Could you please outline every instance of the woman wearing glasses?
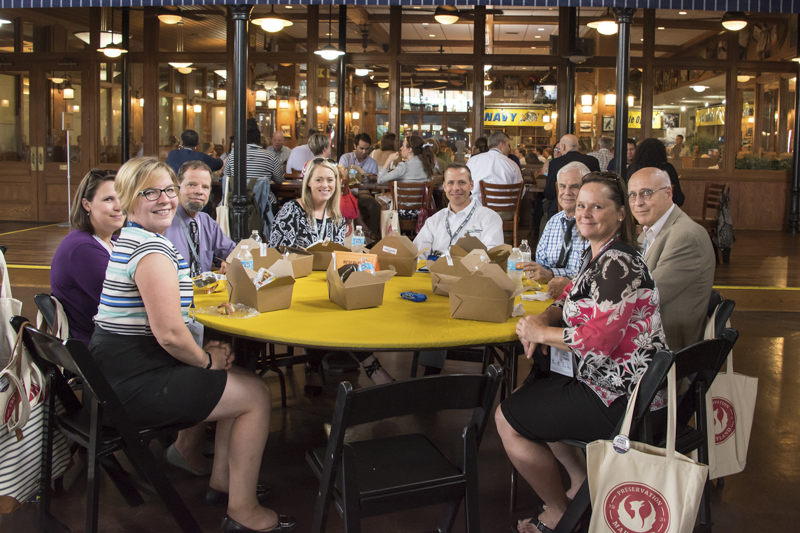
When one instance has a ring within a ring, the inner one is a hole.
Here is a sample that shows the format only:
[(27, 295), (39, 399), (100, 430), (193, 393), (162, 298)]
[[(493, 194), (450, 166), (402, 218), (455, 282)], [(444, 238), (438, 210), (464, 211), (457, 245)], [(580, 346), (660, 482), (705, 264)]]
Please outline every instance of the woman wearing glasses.
[(127, 225), (122, 229), (107, 269), (90, 349), (136, 426), (147, 427), (217, 420), (214, 462), (206, 496), (207, 502), (227, 503), (228, 513), (223, 522), (222, 532), (272, 531), (287, 532), (294, 530), (295, 520), (260, 506), (256, 487), (261, 461), (269, 430), (271, 394), (266, 385), (255, 374), (231, 367), (233, 356), (229, 344), (213, 341), (200, 348), (195, 342), (187, 326), (192, 293), (188, 264), (163, 235), (175, 215), (179, 187), (173, 172), (166, 164), (150, 157), (132, 159), (120, 168), (115, 181), (115, 187), (122, 211), (128, 218)]
[(116, 239), (115, 233), (123, 226), (124, 218), (114, 187), (115, 171), (93, 169), (81, 181), (71, 206), (70, 217), (71, 231), (61, 242), (53, 258), (50, 272), (51, 292), (61, 302), (69, 322), (70, 336), (89, 344), (94, 328), (92, 318), (96, 314), (106, 270)]
[[(517, 326), (517, 332), (529, 359), (538, 344), (547, 353), (558, 350), (565, 355), (564, 375), (555, 372), (552, 363), (550, 374), (531, 377), (496, 410), (497, 427), (509, 458), (545, 504), (539, 517), (519, 522), (518, 530), (522, 532), (548, 532), (554, 529), (586, 477), (586, 462), (581, 450), (558, 442), (561, 438), (589, 441), (608, 437), (624, 414), (629, 397), (655, 352), (667, 348), (659, 310), (657, 288), (637, 245), (633, 220), (626, 206), (627, 192), (623, 181), (614, 173), (593, 172), (584, 176), (577, 200), (576, 217), (581, 236), (591, 244), (584, 253), (578, 274), (564, 292), (566, 297), (555, 301), (542, 315), (522, 317)], [(557, 462), (563, 464), (570, 477), (570, 486), (564, 491)], [(652, 408), (663, 408), (665, 399), (659, 392)]]

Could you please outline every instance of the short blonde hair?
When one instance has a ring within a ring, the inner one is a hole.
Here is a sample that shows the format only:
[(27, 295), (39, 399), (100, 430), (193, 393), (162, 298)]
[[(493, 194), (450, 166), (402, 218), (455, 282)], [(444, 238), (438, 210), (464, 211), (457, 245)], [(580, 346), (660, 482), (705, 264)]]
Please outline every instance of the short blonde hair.
[(121, 166), (116, 175), (115, 188), (122, 212), (127, 216), (134, 208), (135, 201), (140, 192), (155, 185), (164, 174), (168, 175), (174, 185), (178, 185), (176, 176), (172, 168), (154, 157), (139, 157), (131, 159)]
[(331, 159), (315, 158), (309, 164), (303, 178), (301, 198), (301, 203), (306, 213), (307, 218), (311, 224), (314, 218), (314, 208), (309, 183), (316, 171), (321, 167), (327, 168), (333, 172), (335, 177), (335, 190), (326, 207), (326, 212), (330, 212), (335, 225), (340, 224), (343, 219), (340, 208), (341, 192), (341, 181), (338, 167)]

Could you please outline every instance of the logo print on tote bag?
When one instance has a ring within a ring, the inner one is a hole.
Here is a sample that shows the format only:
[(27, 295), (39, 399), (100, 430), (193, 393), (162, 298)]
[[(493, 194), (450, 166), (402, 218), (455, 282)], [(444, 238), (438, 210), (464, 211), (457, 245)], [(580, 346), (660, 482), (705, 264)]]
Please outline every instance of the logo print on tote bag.
[(610, 491), (605, 500), (603, 508), (605, 521), (610, 529), (616, 533), (664, 533), (669, 530), (670, 516), (669, 506), (663, 495), (651, 487), (642, 483), (629, 482), (620, 484)]
[(712, 397), (713, 420), (715, 436), (715, 444), (719, 445), (723, 443), (735, 432), (736, 426), (736, 418), (735, 411), (732, 405), (727, 399), (720, 397)]

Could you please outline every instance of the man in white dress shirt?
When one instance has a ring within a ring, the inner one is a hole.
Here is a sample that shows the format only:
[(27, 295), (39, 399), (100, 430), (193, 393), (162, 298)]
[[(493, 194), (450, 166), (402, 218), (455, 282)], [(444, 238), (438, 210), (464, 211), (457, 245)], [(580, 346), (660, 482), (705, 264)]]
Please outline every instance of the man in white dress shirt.
[(271, 146), (267, 147), (267, 151), (273, 154), (280, 164), (284, 164), (289, 158), (291, 153), (291, 149), (284, 145), (284, 135), (281, 131), (277, 130), (272, 134), (271, 142)]
[[(471, 196), (481, 203), (480, 181), (497, 184), (513, 184), (522, 182), (522, 174), (519, 166), (508, 157), (510, 150), (510, 138), (503, 132), (498, 131), (491, 134), (488, 139), (489, 152), (472, 156), (467, 164), (471, 172), (474, 185)], [(509, 213), (513, 218), (513, 213)]]
[[(307, 162), (314, 158), (314, 155), (306, 143), (295, 147), (291, 151), (288, 159), (286, 163), (285, 173), (288, 174), (301, 172)], [(310, 139), (314, 134), (319, 133), (317, 129), (312, 128), (308, 130), (307, 139)]]
[[(497, 212), (482, 206), (478, 200), (470, 197), (470, 192), (473, 188), (473, 181), (470, 170), (465, 164), (451, 163), (445, 169), (443, 187), (449, 202), (448, 207), (439, 211), (427, 220), (422, 230), (413, 241), (419, 249), (429, 249), (423, 256), (433, 252), (444, 253), (464, 235), (468, 234), (477, 237), (488, 249), (503, 244), (502, 220)], [(419, 363), (424, 369), (424, 375), (440, 374), (448, 353), (444, 350), (420, 351)]]
[(423, 228), (413, 241), (419, 249), (430, 249), (427, 253), (436, 252), (444, 253), (462, 237), (467, 234), (477, 237), (488, 249), (504, 243), (501, 217), (495, 211), (482, 206), (478, 200), (470, 196), (470, 192), (473, 188), (473, 181), (470, 170), (466, 165), (452, 163), (445, 168), (443, 185), (444, 191), (449, 201), (448, 207), (439, 211), (427, 220)]

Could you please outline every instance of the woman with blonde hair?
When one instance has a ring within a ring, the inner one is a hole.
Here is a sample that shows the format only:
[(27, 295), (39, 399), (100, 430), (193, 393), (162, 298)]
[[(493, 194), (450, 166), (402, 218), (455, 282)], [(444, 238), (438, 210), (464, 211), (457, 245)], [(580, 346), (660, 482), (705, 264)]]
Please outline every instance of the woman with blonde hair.
[(122, 212), (128, 217), (127, 226), (122, 229), (107, 269), (90, 349), (132, 420), (139, 428), (205, 421), (217, 421), (215, 456), (205, 502), (212, 504), (227, 504), (227, 514), (222, 523), (222, 533), (259, 531), (288, 532), (295, 529), (295, 518), (276, 514), (258, 503), (266, 494), (257, 492), (257, 481), (269, 429), (271, 396), (269, 389), (254, 373), (230, 366), (234, 357), (229, 344), (211, 340), (202, 348), (197, 345), (187, 326), (193, 296), (188, 264), (162, 233), (170, 226), (177, 207), (179, 187), (173, 170), (155, 157), (131, 159), (120, 168), (115, 181), (115, 188)]

